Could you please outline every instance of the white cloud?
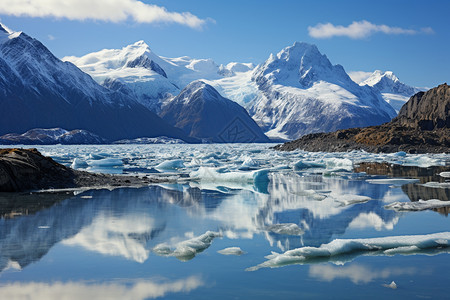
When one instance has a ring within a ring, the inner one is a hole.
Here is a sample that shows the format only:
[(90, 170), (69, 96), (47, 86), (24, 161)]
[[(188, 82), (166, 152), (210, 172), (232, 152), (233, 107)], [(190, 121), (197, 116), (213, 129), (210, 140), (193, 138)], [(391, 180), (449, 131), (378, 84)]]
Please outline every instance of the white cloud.
[(197, 289), (205, 284), (199, 277), (192, 276), (187, 278), (171, 282), (157, 282), (141, 279), (133, 280), (131, 284), (119, 283), (108, 283), (90, 284), (82, 282), (69, 282), (65, 283), (61, 282), (45, 283), (38, 282), (22, 283), (18, 282), (5, 284), (0, 287), (0, 292), (3, 299), (27, 299), (31, 298), (40, 300), (67, 299), (69, 300), (74, 299), (137, 299), (137, 300), (162, 297), (170, 293), (185, 293)]
[(63, 0), (2, 0), (0, 3), (0, 14), (18, 16), (66, 18), (70, 20), (96, 20), (110, 22), (119, 22), (129, 20), (139, 23), (176, 23), (199, 29), (205, 25), (206, 21), (188, 12), (169, 12), (166, 8), (155, 5), (147, 4), (137, 0)]
[(373, 72), (357, 71), (349, 71), (348, 74), (353, 81), (359, 84), (360, 83), (367, 79), (371, 76)]
[(51, 41), (56, 39), (53, 35), (49, 34), (48, 37), (49, 40)]
[(386, 279), (391, 278), (394, 276), (409, 275), (414, 276), (418, 271), (415, 267), (404, 268), (394, 268), (390, 267), (382, 269), (373, 269), (367, 266), (354, 264), (354, 265), (346, 267), (341, 266), (337, 267), (329, 265), (314, 265), (310, 267), (309, 272), (310, 277), (311, 277), (324, 281), (330, 282), (337, 279), (348, 279), (356, 284), (372, 282), (377, 279)]
[(397, 35), (401, 34), (412, 35), (419, 33), (431, 34), (435, 32), (429, 27), (423, 28), (419, 31), (410, 29), (406, 29), (398, 27), (391, 27), (383, 24), (381, 25), (374, 24), (365, 20), (359, 22), (355, 21), (348, 26), (336, 25), (329, 23), (324, 24), (320, 23), (315, 26), (309, 26), (308, 29), (309, 34), (311, 37), (320, 39), (329, 38), (337, 36), (343, 36), (348, 37), (354, 39), (360, 39), (368, 37), (375, 33), (393, 34)]

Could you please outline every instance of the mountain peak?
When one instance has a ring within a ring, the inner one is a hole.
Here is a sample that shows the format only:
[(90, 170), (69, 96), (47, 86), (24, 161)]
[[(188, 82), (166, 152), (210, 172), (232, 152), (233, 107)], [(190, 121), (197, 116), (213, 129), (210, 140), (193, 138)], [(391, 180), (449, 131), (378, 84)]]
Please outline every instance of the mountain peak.
[(377, 90), (382, 93), (391, 93), (400, 94), (409, 97), (418, 92), (418, 89), (407, 85), (401, 82), (398, 78), (392, 71), (388, 71), (384, 72), (379, 70), (374, 71), (370, 77), (359, 84), (361, 86), (367, 85)]

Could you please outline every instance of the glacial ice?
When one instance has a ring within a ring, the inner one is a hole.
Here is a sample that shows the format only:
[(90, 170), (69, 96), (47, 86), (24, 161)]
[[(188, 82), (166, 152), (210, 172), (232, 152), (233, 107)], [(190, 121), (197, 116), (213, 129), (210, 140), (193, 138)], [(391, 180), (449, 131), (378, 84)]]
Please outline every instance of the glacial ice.
[(155, 169), (160, 170), (168, 171), (180, 169), (185, 167), (183, 159), (176, 159), (172, 160), (168, 160), (161, 163), (156, 166)]
[(355, 255), (372, 255), (419, 254), (423, 251), (435, 249), (440, 249), (448, 252), (450, 244), (450, 232), (443, 232), (434, 234), (422, 235), (398, 236), (392, 236), (376, 238), (358, 239), (336, 239), (327, 244), (323, 244), (319, 247), (303, 247), (287, 251), (281, 254), (274, 252), (270, 255), (266, 256), (267, 260), (259, 265), (245, 269), (248, 271), (255, 271), (262, 268), (275, 268), (293, 264), (307, 264), (317, 262), (332, 260), (342, 264), (343, 262), (338, 260), (341, 258), (348, 261), (348, 256)]
[(153, 252), (161, 256), (173, 256), (177, 258), (182, 261), (186, 261), (190, 260), (203, 251), (210, 247), (214, 239), (223, 235), (219, 232), (207, 231), (207, 232), (197, 237), (178, 243), (173, 250), (168, 244), (163, 243), (158, 245), (153, 248)]
[(450, 182), (428, 182), (424, 184), (420, 184), (423, 186), (433, 188), (450, 188)]
[(245, 252), (240, 249), (242, 248), (236, 247), (230, 247), (217, 251), (219, 254), (226, 255), (234, 255), (239, 256), (245, 253)]
[(450, 172), (443, 172), (439, 173), (440, 176), (446, 178), (450, 178)]
[(433, 199), (429, 200), (420, 200), (416, 202), (396, 202), (389, 204), (385, 206), (386, 209), (390, 209), (398, 211), (419, 211), (433, 209), (446, 207), (450, 207), (450, 201), (443, 201), (436, 199)]

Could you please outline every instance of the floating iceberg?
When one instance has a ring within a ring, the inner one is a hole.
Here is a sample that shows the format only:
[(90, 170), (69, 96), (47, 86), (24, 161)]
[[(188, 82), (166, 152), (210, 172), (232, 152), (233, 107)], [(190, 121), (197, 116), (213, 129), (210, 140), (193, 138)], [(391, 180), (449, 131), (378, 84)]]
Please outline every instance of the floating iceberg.
[(219, 172), (222, 170), (217, 168), (205, 167), (200, 167), (198, 171), (194, 171), (190, 173), (190, 177), (201, 181), (221, 183), (222, 182), (237, 182), (246, 183), (267, 182), (269, 181), (268, 174), (269, 170), (265, 169), (247, 172)]
[(450, 172), (443, 172), (439, 173), (440, 176), (446, 178), (450, 178)]
[(163, 243), (158, 245), (153, 248), (153, 252), (159, 255), (164, 256), (173, 256), (177, 258), (182, 261), (186, 261), (190, 260), (196, 256), (196, 254), (200, 253), (209, 247), (210, 247), (214, 238), (223, 236), (218, 232), (207, 231), (207, 232), (197, 237), (178, 243), (173, 250), (169, 245)]
[(285, 223), (283, 224), (276, 224), (270, 225), (266, 227), (266, 230), (277, 234), (288, 235), (299, 236), (304, 234), (304, 230), (301, 229), (297, 224), (293, 223)]
[(420, 181), (419, 179), (414, 179), (394, 178), (390, 178), (388, 179), (367, 179), (366, 182), (373, 184), (385, 184), (399, 186), (403, 185), (408, 184), (416, 183)]
[(185, 167), (184, 162), (182, 159), (177, 159), (173, 160), (168, 160), (161, 163), (156, 166), (155, 169), (159, 170), (163, 170), (168, 171), (180, 169)]
[(421, 185), (423, 186), (433, 188), (450, 188), (450, 182), (428, 182), (424, 184)]
[(432, 200), (420, 200), (416, 202), (396, 202), (389, 204), (385, 206), (386, 209), (390, 209), (398, 211), (419, 211), (433, 209), (446, 207), (450, 207), (450, 201), (443, 201), (435, 199), (430, 199)]
[(228, 248), (227, 248), (217, 251), (219, 254), (226, 255), (234, 255), (239, 256), (245, 253), (245, 252), (240, 249), (239, 247), (230, 247)]
[(255, 271), (261, 268), (275, 268), (287, 265), (296, 264), (305, 264), (332, 260), (336, 260), (341, 257), (345, 259), (352, 255), (366, 254), (379, 255), (410, 254), (418, 254), (426, 250), (436, 249), (448, 251), (450, 247), (450, 232), (444, 232), (427, 235), (395, 236), (388, 237), (361, 239), (337, 239), (327, 244), (323, 244), (319, 247), (303, 247), (287, 251), (281, 254), (273, 252), (271, 255), (265, 256), (268, 260), (256, 266), (245, 269), (248, 271)]

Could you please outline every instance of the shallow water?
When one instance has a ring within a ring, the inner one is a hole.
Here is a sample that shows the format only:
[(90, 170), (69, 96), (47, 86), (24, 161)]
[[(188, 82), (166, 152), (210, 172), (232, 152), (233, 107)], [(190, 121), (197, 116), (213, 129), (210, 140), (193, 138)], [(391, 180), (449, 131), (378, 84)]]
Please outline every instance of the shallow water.
[[(281, 153), (269, 150), (267, 145), (208, 145), (144, 146), (67, 146), (37, 147), (40, 151), (69, 166), (76, 160), (81, 168), (112, 173), (129, 173), (141, 176), (172, 176), (175, 183), (139, 188), (25, 195), (0, 195), (1, 210), (0, 229), (0, 295), (6, 299), (60, 299), (63, 294), (69, 299), (145, 299), (152, 298), (229, 299), (370, 298), (374, 299), (449, 298), (447, 285), (450, 278), (449, 237), (450, 226), (447, 209), (401, 212), (384, 208), (389, 203), (416, 201), (418, 196), (448, 200), (449, 188), (422, 186), (428, 181), (446, 183), (449, 179), (436, 174), (425, 177), (413, 172), (401, 174), (402, 179), (418, 178), (419, 182), (402, 182), (377, 173), (354, 171), (354, 167), (365, 161), (386, 161), (407, 166), (433, 166), (448, 167), (449, 155), (377, 155), (360, 152), (339, 154), (295, 152)], [(414, 250), (401, 243), (405, 238), (389, 238), (383, 243), (388, 249), (375, 248), (379, 237), (396, 237), (406, 235), (422, 235), (422, 240), (413, 241)], [(317, 257), (321, 245), (334, 245), (337, 239), (345, 239), (342, 253)], [(312, 258), (289, 257), (290, 250), (307, 248)], [(275, 262), (266, 257), (273, 252), (283, 254)], [(363, 239), (363, 244), (371, 249), (355, 248), (356, 239)], [(210, 167), (200, 176), (196, 171), (201, 167)], [(393, 280), (397, 289), (387, 287)], [(432, 238), (434, 233), (444, 233), (438, 238)], [(431, 173), (445, 172), (438, 168)]]

